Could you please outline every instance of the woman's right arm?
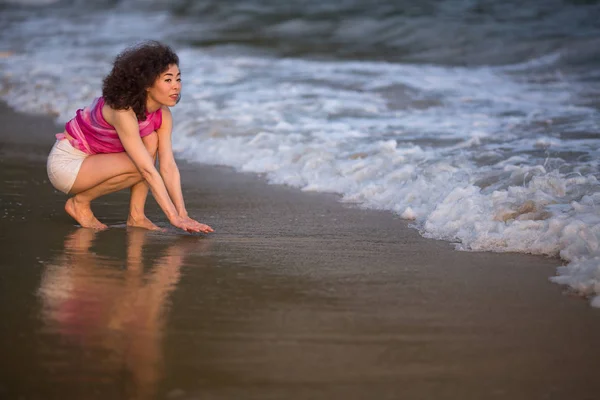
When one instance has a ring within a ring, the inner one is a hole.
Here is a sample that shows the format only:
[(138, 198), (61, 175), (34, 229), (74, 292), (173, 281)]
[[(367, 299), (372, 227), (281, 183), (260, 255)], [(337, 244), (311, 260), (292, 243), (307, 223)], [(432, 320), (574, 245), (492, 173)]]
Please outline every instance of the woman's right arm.
[(139, 126), (135, 113), (131, 110), (111, 110), (110, 122), (114, 126), (123, 145), (123, 146), (142, 176), (148, 184), (156, 201), (171, 223), (175, 226), (187, 231), (196, 232), (200, 230), (198, 226), (180, 217), (172, 201), (169, 196), (163, 180), (156, 168), (152, 159), (141, 139), (139, 132)]

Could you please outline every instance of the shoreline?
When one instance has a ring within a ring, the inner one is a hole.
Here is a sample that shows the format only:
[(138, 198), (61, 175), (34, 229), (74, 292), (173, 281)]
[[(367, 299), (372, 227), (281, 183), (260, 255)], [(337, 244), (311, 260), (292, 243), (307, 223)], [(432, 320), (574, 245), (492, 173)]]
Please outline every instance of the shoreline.
[[(116, 399), (129, 397), (105, 382), (118, 382), (135, 390), (152, 390), (146, 398), (194, 398), (208, 395), (212, 398), (414, 398), (591, 399), (600, 389), (595, 373), (600, 366), (596, 348), (600, 324), (600, 311), (581, 298), (562, 295), (564, 287), (548, 282), (560, 260), (524, 254), (460, 252), (451, 243), (423, 238), (408, 222), (388, 212), (359, 209), (338, 202), (335, 195), (303, 192), (294, 188), (267, 184), (261, 177), (228, 169), (179, 161), (186, 203), (191, 215), (216, 229), (212, 235), (185, 235), (170, 229), (164, 234), (125, 229), (128, 193), (115, 193), (94, 203), (95, 214), (111, 229), (93, 234), (77, 227), (61, 207), (67, 197), (53, 190), (45, 175), (45, 159), (57, 127), (48, 117), (18, 114), (0, 102), (3, 125), (0, 140), (0, 201), (4, 218), (0, 219), (3, 254), (0, 311), (6, 321), (0, 333), (0, 352), (6, 355), (0, 375), (0, 395), (30, 398), (79, 398), (93, 395)], [(148, 201), (147, 214), (154, 222), (166, 227), (165, 219), (153, 200)], [(127, 319), (122, 305), (144, 299)], [(73, 303), (85, 310), (64, 316), (64, 305)], [(126, 324), (135, 315), (146, 315), (145, 325)], [(133, 271), (143, 271), (145, 278), (130, 287)], [(96, 319), (73, 320), (77, 316), (98, 315)], [(108, 351), (112, 355), (110, 363), (99, 354)]]

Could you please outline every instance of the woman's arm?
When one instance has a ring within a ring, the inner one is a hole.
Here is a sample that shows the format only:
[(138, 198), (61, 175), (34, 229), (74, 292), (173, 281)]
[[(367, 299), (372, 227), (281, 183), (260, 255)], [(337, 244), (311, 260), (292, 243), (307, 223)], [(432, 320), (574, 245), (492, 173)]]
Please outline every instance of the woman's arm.
[(171, 142), (171, 134), (173, 130), (173, 118), (168, 107), (162, 107), (162, 123), (156, 132), (158, 135), (158, 159), (160, 174), (170, 195), (179, 216), (190, 222), (198, 224), (200, 232), (215, 232), (210, 226), (203, 224), (190, 218), (185, 207), (185, 203), (183, 199), (183, 194), (181, 190), (181, 179), (173, 151), (173, 146)]
[(105, 115), (107, 122), (114, 126), (127, 153), (134, 163), (142, 176), (147, 182), (157, 202), (169, 220), (173, 225), (185, 230), (197, 232), (200, 231), (200, 227), (180, 216), (168, 193), (162, 178), (156, 169), (153, 161), (145, 147), (139, 134), (139, 126), (135, 113), (131, 110), (115, 110), (111, 109), (109, 115)]
[(179, 215), (183, 217), (188, 216), (183, 197), (181, 186), (180, 174), (174, 158), (172, 147), (172, 116), (169, 107), (162, 107), (162, 122), (160, 127), (157, 131), (158, 137), (158, 148), (159, 170), (171, 199), (172, 200)]

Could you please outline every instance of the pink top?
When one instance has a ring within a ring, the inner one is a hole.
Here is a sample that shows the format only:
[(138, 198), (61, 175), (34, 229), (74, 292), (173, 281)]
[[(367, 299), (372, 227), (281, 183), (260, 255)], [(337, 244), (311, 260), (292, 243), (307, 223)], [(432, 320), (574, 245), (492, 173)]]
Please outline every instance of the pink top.
[[(114, 127), (106, 122), (102, 114), (102, 109), (105, 103), (104, 98), (100, 97), (94, 100), (90, 106), (83, 109), (78, 110), (75, 117), (68, 122), (65, 127), (67, 133), (73, 138), (70, 142), (73, 147), (78, 149), (87, 154), (112, 153), (124, 152), (125, 150)], [(146, 113), (146, 121), (138, 121), (139, 125), (140, 137), (145, 137), (158, 129), (162, 123), (162, 111), (160, 108), (152, 113)], [(65, 133), (56, 134), (56, 138), (60, 140), (66, 138)]]

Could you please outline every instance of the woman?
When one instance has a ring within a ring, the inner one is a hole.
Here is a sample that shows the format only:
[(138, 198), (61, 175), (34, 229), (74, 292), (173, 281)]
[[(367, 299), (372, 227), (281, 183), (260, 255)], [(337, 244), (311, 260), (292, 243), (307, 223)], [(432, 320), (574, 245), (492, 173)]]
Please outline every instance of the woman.
[[(77, 112), (77, 116), (67, 123), (63, 133), (56, 135), (57, 140), (48, 158), (48, 177), (55, 188), (72, 196), (66, 201), (65, 210), (83, 227), (102, 229), (107, 227), (94, 216), (90, 205), (91, 201), (103, 195), (127, 188), (131, 188), (129, 215), (126, 225), (159, 230), (143, 213), (149, 186), (158, 204), (173, 225), (189, 232), (214, 232), (210, 226), (197, 222), (188, 216), (183, 199), (179, 171), (175, 163), (171, 141), (172, 116), (169, 108), (177, 104), (181, 90), (181, 75), (179, 71), (179, 58), (169, 47), (157, 42), (147, 42), (127, 49), (116, 57), (111, 73), (103, 80), (102, 97), (94, 100), (91, 106)], [(154, 165), (157, 154), (160, 164), (160, 174)]]
[[(104, 79), (102, 97), (95, 99), (91, 106), (77, 111), (76, 117), (67, 123), (64, 132), (57, 135), (57, 140), (49, 156), (47, 165), (49, 178), (55, 188), (73, 196), (66, 200), (65, 211), (83, 227), (102, 229), (108, 228), (93, 215), (91, 208), (91, 201), (101, 196), (127, 188), (131, 188), (130, 207), (127, 225), (151, 229), (160, 229), (145, 216), (144, 208), (149, 186), (159, 205), (172, 225), (190, 232), (213, 232), (212, 228), (189, 217), (185, 207), (180, 181), (180, 174), (174, 159), (171, 141), (172, 119), (170, 108), (178, 102), (181, 89), (181, 79), (178, 56), (169, 47), (157, 42), (147, 42), (127, 49), (116, 57), (111, 73)], [(160, 173), (155, 166), (156, 155), (159, 159)]]

